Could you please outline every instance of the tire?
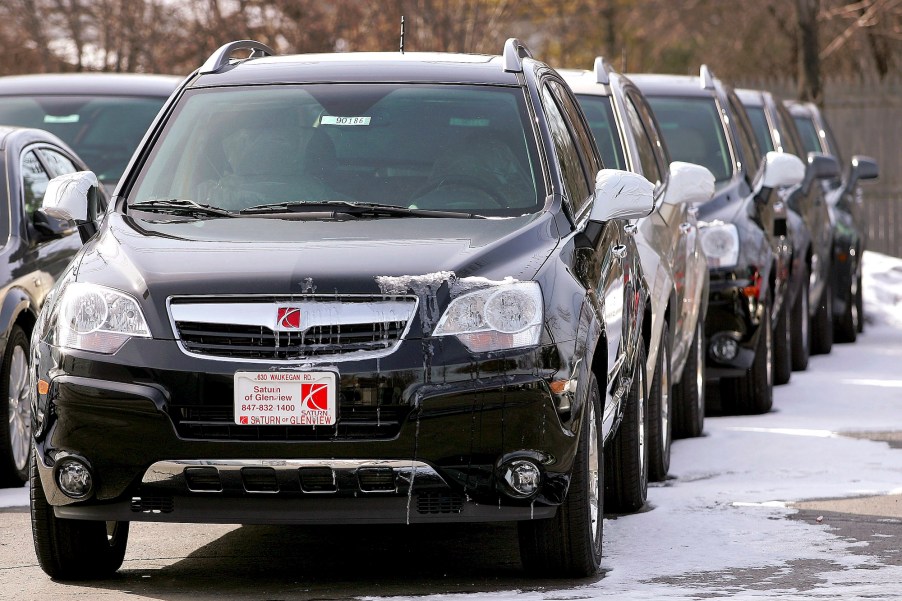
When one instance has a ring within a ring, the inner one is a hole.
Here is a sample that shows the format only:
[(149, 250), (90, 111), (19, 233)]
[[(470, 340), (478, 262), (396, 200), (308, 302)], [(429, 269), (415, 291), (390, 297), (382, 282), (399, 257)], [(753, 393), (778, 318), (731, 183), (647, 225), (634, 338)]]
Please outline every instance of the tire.
[(762, 324), (753, 362), (745, 377), (735, 379), (735, 408), (738, 413), (745, 414), (763, 414), (771, 410), (773, 402), (773, 330), (771, 326), (770, 309), (770, 303), (765, 310), (765, 318)]
[(601, 392), (594, 374), (590, 375), (588, 404), (583, 422), (568, 493), (554, 518), (518, 522), (520, 555), (525, 571), (531, 575), (581, 578), (595, 575), (600, 568), (603, 536), (603, 453)]
[(843, 343), (855, 343), (859, 329), (860, 316), (859, 312), (861, 291), (859, 278), (852, 274), (850, 281), (850, 285), (845, 298), (845, 308), (842, 315), (834, 321), (834, 338), (836, 342)]
[(671, 362), (669, 326), (665, 321), (660, 341), (651, 389), (648, 399), (648, 471), (648, 477), (650, 481), (660, 482), (665, 480), (669, 470), (671, 451), (673, 403), (671, 380)]
[(36, 458), (32, 452), (30, 482), (31, 522), (35, 550), (40, 566), (51, 578), (63, 580), (83, 580), (107, 577), (116, 572), (123, 562), (128, 537), (129, 523), (62, 519), (55, 516), (53, 509), (48, 503), (38, 473)]
[(18, 326), (13, 325), (0, 367), (0, 396), (4, 409), (3, 422), (6, 426), (0, 426), (0, 486), (20, 486), (27, 481), (31, 448), (31, 414), (29, 369), (29, 341), (24, 331)]
[(674, 388), (673, 415), (673, 438), (684, 438), (701, 436), (704, 427), (705, 409), (705, 362), (703, 322), (698, 319), (696, 326), (691, 348), (683, 369), (682, 377)]
[(856, 303), (858, 315), (857, 330), (859, 334), (864, 332), (864, 327), (865, 315), (863, 301), (863, 280), (860, 274), (857, 277), (857, 288)]
[(632, 513), (642, 508), (647, 498), (648, 474), (648, 446), (647, 441), (648, 405), (646, 395), (646, 355), (642, 341), (640, 341), (636, 370), (630, 390), (625, 401), (624, 413), (619, 428), (609, 443), (608, 451), (605, 455), (605, 501), (610, 510), (617, 513)]
[(833, 342), (833, 295), (832, 284), (828, 281), (822, 292), (822, 296), (812, 326), (812, 331), (811, 350), (812, 354), (830, 354)]
[(789, 322), (789, 307), (784, 303), (780, 311), (774, 331), (773, 370), (773, 380), (775, 385), (781, 385), (786, 384), (790, 381), (792, 369), (792, 340)]
[(807, 272), (803, 279), (804, 283), (801, 290), (792, 307), (791, 326), (792, 330), (791, 339), (792, 369), (796, 371), (804, 371), (808, 367), (810, 352), (810, 332), (809, 279)]

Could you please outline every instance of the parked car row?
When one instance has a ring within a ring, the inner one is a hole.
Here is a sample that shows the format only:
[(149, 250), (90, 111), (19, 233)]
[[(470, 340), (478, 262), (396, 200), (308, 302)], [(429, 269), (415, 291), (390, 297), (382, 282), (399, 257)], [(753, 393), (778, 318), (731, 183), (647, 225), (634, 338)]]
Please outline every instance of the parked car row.
[[(183, 82), (154, 80), (159, 113), (126, 148), (95, 156), (116, 125), (89, 133), (97, 120), (79, 107), (102, 106), (115, 115), (117, 102), (77, 96), (57, 79), (44, 91), (0, 79), (0, 122), (55, 130), (102, 172), (92, 172), (59, 140), (26, 128), (12, 165), (47, 173), (38, 189), (9, 197), (45, 240), (62, 248), (38, 289), (18, 270), (0, 316), (6, 337), (1, 384), (9, 389), (10, 439), (0, 438), (4, 483), (30, 481), (34, 542), (40, 565), (52, 578), (75, 579), (107, 576), (121, 566), (131, 521), (310, 524), (516, 521), (523, 564), (533, 574), (580, 577), (597, 573), (602, 553), (603, 512), (635, 512), (646, 504), (648, 483), (668, 476), (672, 438), (698, 436), (704, 429), (706, 386), (718, 386), (724, 411), (765, 413), (772, 406), (772, 387), (807, 365), (808, 352), (828, 352), (834, 331), (844, 341), (861, 326), (860, 260), (864, 245), (853, 215), (858, 180), (877, 176), (876, 163), (859, 156), (842, 180), (834, 145), (815, 106), (781, 104), (766, 92), (734, 92), (703, 67), (699, 77), (619, 74), (599, 58), (592, 71), (555, 70), (534, 58), (522, 42), (510, 38), (499, 56), (418, 53), (279, 56), (265, 45), (248, 40), (225, 44)], [(66, 169), (44, 156), (48, 139), (67, 157)], [(32, 232), (13, 220), (10, 240)], [(812, 140), (799, 122), (806, 119), (816, 130)]]

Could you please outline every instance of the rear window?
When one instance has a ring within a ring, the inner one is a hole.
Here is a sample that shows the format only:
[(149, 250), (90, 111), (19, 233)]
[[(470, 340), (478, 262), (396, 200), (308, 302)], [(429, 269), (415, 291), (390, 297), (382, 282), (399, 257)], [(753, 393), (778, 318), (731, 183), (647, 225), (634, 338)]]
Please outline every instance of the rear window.
[(646, 96), (653, 110), (672, 160), (699, 164), (709, 169), (717, 182), (728, 181), (733, 173), (731, 155), (717, 106), (713, 98), (706, 97), (690, 98), (678, 98)]
[(406, 207), (514, 216), (539, 210), (545, 203), (535, 140), (521, 88), (451, 85), (329, 84), (325, 85), (288, 85), (191, 91), (182, 101), (141, 172), (129, 202), (171, 198), (188, 199), (233, 211), (269, 203), (337, 200), (380, 203)]
[(0, 97), (0, 123), (48, 130), (67, 143), (96, 174), (101, 182), (114, 185), (121, 176), (127, 164), (149, 126), (167, 98), (120, 97), (110, 96), (35, 96), (31, 97)]

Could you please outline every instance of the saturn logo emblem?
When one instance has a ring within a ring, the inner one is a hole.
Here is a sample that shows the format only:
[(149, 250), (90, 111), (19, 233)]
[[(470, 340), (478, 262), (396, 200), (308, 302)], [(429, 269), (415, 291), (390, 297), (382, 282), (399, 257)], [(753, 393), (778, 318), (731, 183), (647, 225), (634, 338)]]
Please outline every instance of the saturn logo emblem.
[(277, 327), (281, 330), (296, 330), (301, 328), (301, 312), (299, 308), (295, 307), (279, 307), (277, 314)]

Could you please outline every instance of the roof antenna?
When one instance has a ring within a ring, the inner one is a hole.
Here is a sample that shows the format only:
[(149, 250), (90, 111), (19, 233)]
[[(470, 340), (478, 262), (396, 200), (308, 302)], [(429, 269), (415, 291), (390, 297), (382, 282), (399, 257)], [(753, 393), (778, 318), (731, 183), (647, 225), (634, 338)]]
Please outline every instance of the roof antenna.
[(402, 14), (401, 18), (400, 41), (400, 50), (401, 54), (404, 54), (404, 46), (405, 24), (405, 18)]

